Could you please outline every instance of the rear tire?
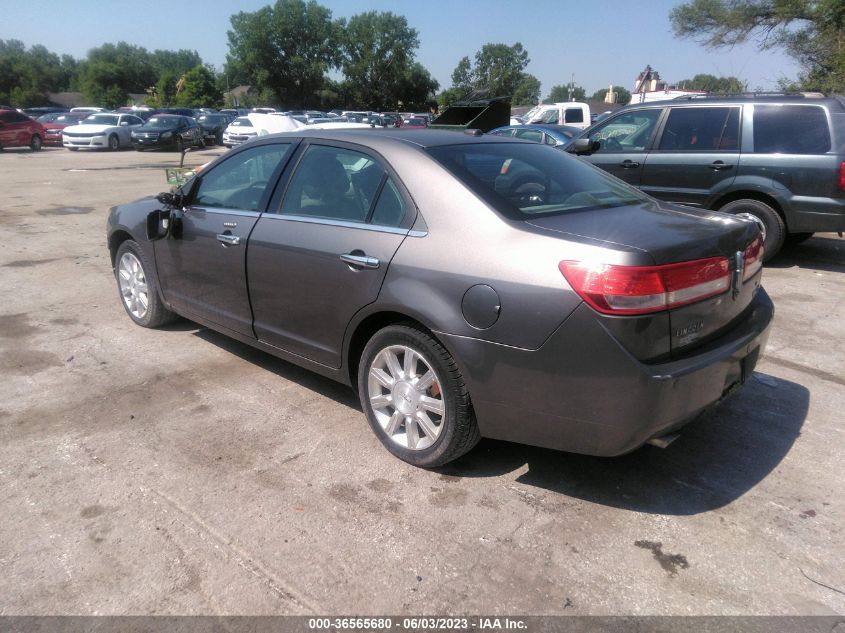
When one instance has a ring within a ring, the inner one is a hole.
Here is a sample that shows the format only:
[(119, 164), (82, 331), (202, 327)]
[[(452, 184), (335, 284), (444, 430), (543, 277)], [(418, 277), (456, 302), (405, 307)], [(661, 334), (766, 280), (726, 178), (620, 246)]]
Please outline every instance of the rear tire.
[(761, 224), (765, 227), (764, 255), (763, 261), (766, 262), (772, 259), (782, 248), (786, 233), (785, 223), (777, 211), (766, 203), (753, 199), (741, 199), (729, 203), (722, 207), (719, 211), (754, 220)]
[(115, 273), (121, 302), (130, 318), (138, 325), (148, 328), (155, 328), (175, 320), (178, 316), (168, 309), (161, 300), (156, 280), (152, 273), (152, 269), (138, 244), (132, 240), (126, 240), (119, 246), (115, 259)]
[(458, 458), (473, 448), (479, 442), (480, 434), (473, 412), (470, 397), (460, 371), (449, 352), (429, 334), (410, 324), (388, 326), (375, 334), (364, 348), (359, 364), (358, 389), (362, 407), (372, 429), (387, 450), (400, 459), (415, 466), (430, 468), (440, 466)]
[(30, 149), (33, 151), (40, 151), (43, 146), (43, 140), (39, 135), (35, 134), (31, 136)]

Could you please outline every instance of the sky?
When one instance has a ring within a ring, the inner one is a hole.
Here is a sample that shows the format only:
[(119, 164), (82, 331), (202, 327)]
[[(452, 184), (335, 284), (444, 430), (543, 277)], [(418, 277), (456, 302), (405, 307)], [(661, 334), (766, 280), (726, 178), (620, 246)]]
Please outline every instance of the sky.
[[(747, 82), (749, 90), (775, 90), (779, 78), (795, 78), (799, 69), (790, 59), (776, 51), (759, 51), (753, 43), (715, 53), (692, 41), (675, 39), (667, 16), (679, 0), (556, 0), (427, 0), (423, 1), (383, 0), (317, 0), (338, 18), (373, 10), (405, 15), (409, 25), (418, 31), (420, 44), (416, 57), (440, 83), (441, 90), (450, 87), (452, 71), (463, 56), (471, 57), (486, 43), (522, 44), (532, 60), (525, 70), (540, 79), (544, 98), (555, 85), (574, 81), (585, 88), (588, 95), (613, 83), (631, 90), (637, 76), (648, 64), (671, 84), (701, 73), (737, 77)], [(228, 49), (227, 38), (231, 15), (240, 11), (254, 11), (271, 3), (267, 0), (202, 0), (194, 4), (159, 0), (130, 3), (107, 0), (43, 0), (39, 2), (0, 0), (0, 39), (21, 39), (27, 46), (41, 44), (53, 52), (83, 59), (90, 48), (121, 41), (152, 49), (195, 49), (205, 62), (222, 71)]]

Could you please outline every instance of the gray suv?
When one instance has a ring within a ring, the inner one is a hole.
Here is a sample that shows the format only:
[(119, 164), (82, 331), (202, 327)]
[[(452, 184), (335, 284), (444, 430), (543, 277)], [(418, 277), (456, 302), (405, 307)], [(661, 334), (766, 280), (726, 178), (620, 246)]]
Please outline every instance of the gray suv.
[(626, 106), (586, 131), (566, 149), (661, 200), (725, 212), (757, 221), (765, 231), (765, 259), (769, 259), (780, 250), (785, 241), (799, 242), (818, 231), (845, 231), (845, 97), (761, 96), (730, 98), (698, 97)]

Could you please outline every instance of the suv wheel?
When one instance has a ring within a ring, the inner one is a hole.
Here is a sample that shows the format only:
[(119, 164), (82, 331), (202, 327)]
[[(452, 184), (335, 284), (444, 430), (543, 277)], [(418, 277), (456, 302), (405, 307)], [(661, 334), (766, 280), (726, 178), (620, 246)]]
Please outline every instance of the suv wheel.
[(764, 262), (769, 260), (780, 251), (783, 245), (786, 233), (785, 223), (776, 210), (766, 203), (752, 199), (741, 199), (729, 203), (719, 209), (719, 211), (755, 221), (760, 225), (764, 232)]
[(383, 444), (392, 454), (413, 465), (430, 468), (442, 465), (459, 457), (473, 448), (481, 437), (473, 414), (468, 393), (460, 372), (449, 352), (427, 333), (409, 325), (392, 325), (376, 333), (364, 348), (359, 365), (358, 388), (362, 407), (373, 430)]

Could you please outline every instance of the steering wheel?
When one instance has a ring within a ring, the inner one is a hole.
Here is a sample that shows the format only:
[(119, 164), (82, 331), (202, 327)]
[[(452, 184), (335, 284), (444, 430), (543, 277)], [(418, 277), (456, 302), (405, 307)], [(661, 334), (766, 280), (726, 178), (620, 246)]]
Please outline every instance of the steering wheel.
[(601, 149), (604, 149), (608, 151), (623, 151), (623, 148), (620, 142), (614, 137), (611, 137), (602, 141)]
[(545, 185), (541, 183), (532, 181), (528, 181), (520, 184), (511, 190), (510, 199), (520, 207), (529, 206), (537, 206), (545, 204), (547, 200), (547, 194)]

